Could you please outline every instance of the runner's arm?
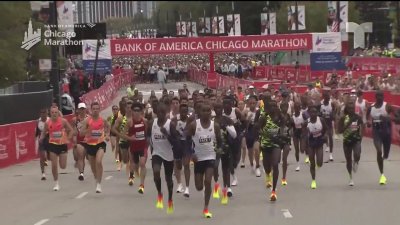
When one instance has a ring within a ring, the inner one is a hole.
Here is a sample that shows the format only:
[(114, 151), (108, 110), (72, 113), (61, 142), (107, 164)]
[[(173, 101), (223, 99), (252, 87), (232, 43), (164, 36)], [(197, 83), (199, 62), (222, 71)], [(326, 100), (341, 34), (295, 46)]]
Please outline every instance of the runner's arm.
[(65, 129), (67, 129), (68, 134), (67, 138), (68, 136), (68, 140), (71, 140), (72, 138), (75, 134), (74, 130), (70, 124), (66, 119), (62, 119), (63, 124)]

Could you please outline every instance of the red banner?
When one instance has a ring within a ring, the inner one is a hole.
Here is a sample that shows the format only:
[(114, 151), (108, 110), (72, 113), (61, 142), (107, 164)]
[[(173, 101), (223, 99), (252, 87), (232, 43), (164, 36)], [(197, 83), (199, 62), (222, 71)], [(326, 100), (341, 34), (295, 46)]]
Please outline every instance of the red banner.
[(111, 52), (112, 56), (121, 55), (152, 54), (165, 54), (188, 53), (199, 53), (222, 52), (247, 52), (270, 51), (297, 50), (307, 49), (308, 50), (312, 48), (312, 34), (287, 34), (283, 35), (273, 35), (263, 36), (259, 35), (255, 36), (232, 36), (210, 37), (171, 38), (138, 39), (111, 39)]
[(359, 68), (362, 70), (377, 70), (382, 71), (387, 70), (389, 73), (389, 71), (393, 73), (399, 73), (400, 71), (400, 59), (398, 58), (373, 57), (351, 57), (348, 62), (347, 64), (351, 67)]

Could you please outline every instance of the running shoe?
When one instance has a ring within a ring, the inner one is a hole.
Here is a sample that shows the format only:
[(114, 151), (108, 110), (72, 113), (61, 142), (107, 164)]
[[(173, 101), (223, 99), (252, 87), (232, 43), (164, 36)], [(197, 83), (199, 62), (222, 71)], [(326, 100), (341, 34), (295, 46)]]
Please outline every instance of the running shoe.
[(138, 193), (143, 194), (144, 194), (144, 185), (142, 184), (139, 186)]
[(233, 179), (232, 183), (230, 184), (233, 186), (237, 186), (238, 184), (237, 176), (236, 175), (232, 175)]
[(82, 173), (81, 172), (78, 178), (81, 182), (82, 181), (84, 180), (84, 174)]
[(173, 214), (174, 210), (173, 201), (171, 200), (168, 201), (167, 214)]
[(241, 168), (245, 168), (245, 165), (242, 161), (241, 166)]
[(45, 160), (44, 165), (47, 166), (48, 166), (48, 162), (49, 161)]
[(156, 204), (156, 208), (161, 209), (163, 209), (163, 195), (161, 194), (162, 195), (158, 195)]
[(187, 187), (185, 188), (184, 197), (189, 198), (190, 194), (189, 193), (189, 188)]
[(298, 172), (300, 171), (300, 164), (298, 162), (298, 164), (295, 171)]
[(277, 196), (275, 192), (276, 191), (272, 191), (270, 197), (270, 201), (272, 201), (273, 202), (277, 200)]
[(257, 167), (255, 171), (256, 177), (261, 177), (261, 171), (259, 167), (258, 168)]
[(380, 178), (380, 182), (379, 180), (380, 185), (386, 185), (387, 179), (384, 175), (383, 173)]
[(325, 150), (325, 152), (329, 152), (330, 148), (329, 150), (329, 147), (326, 147)]
[(215, 183), (213, 191), (213, 198), (215, 199), (219, 199), (220, 197), (219, 190), (220, 192), (220, 185), (217, 183)]
[(270, 173), (268, 174), (266, 174), (266, 179), (265, 180), (266, 184), (266, 188), (271, 188), (272, 186), (272, 174)]
[(183, 193), (185, 190), (182, 184), (180, 183), (179, 185), (178, 183), (178, 187), (176, 191), (178, 193)]
[(226, 205), (228, 204), (228, 200), (227, 189), (225, 188), (223, 188), (222, 192), (222, 196), (221, 203), (222, 205)]
[(118, 171), (121, 171), (122, 163), (121, 164), (119, 160), (116, 160), (116, 166)]
[(55, 185), (53, 188), (54, 191), (59, 191), (60, 189), (59, 183), (57, 181)]
[(307, 164), (311, 163), (310, 162), (308, 155), (305, 159), (305, 163)]
[(98, 183), (96, 189), (96, 193), (101, 193), (102, 191), (101, 186), (102, 185)]
[(339, 136), (336, 134), (335, 133), (334, 138), (335, 140), (339, 140)]
[(354, 160), (353, 165), (353, 172), (356, 173), (358, 169), (358, 162), (355, 162)]
[(46, 176), (45, 173), (42, 173), (41, 181), (42, 179), (43, 181), (46, 180)]
[(204, 209), (203, 212), (203, 216), (206, 218), (212, 218), (212, 214), (207, 210), (209, 209)]
[(316, 189), (317, 188), (317, 184), (315, 180), (312, 180), (311, 187), (312, 189)]
[(229, 187), (227, 190), (227, 195), (229, 198), (233, 197), (233, 192), (231, 188)]
[(281, 186), (286, 186), (287, 184), (287, 180), (286, 179), (282, 179), (281, 184), (283, 185)]
[(134, 183), (134, 179), (133, 178), (129, 178), (128, 182), (129, 186), (132, 186)]
[(329, 158), (330, 161), (333, 161), (333, 155), (334, 154), (330, 153)]
[(354, 186), (354, 183), (352, 179), (350, 179), (349, 184), (349, 186)]

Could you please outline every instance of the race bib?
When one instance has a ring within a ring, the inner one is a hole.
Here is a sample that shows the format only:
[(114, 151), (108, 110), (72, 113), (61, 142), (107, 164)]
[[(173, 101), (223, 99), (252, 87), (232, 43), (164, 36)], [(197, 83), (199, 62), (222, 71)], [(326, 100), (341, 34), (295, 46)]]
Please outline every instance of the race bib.
[(320, 137), (322, 135), (321, 131), (315, 131), (317, 132), (312, 132), (312, 136), (315, 138)]

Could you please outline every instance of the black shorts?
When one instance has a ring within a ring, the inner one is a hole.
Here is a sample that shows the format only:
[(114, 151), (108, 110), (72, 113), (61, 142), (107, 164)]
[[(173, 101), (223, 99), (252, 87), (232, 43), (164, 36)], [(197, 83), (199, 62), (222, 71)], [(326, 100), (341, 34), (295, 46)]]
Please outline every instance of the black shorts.
[(48, 151), (49, 149), (49, 137), (47, 136), (41, 141), (43, 142), (39, 142), (39, 151)]
[(67, 144), (59, 145), (54, 144), (50, 143), (49, 142), (48, 147), (49, 152), (50, 152), (54, 153), (58, 155), (62, 154), (67, 153), (68, 149)]
[(191, 156), (193, 153), (192, 143), (187, 140), (180, 140), (180, 147), (179, 151), (174, 151), (174, 159), (177, 160), (182, 160), (182, 158), (187, 156)]
[(121, 142), (119, 142), (119, 146), (121, 150), (125, 150), (129, 149), (130, 145), (130, 143), (125, 141)]
[(246, 140), (246, 144), (248, 149), (252, 149), (256, 140), (255, 133), (253, 128), (250, 128), (246, 134), (245, 138)]
[(140, 158), (145, 156), (145, 150), (147, 149), (142, 149), (144, 150), (138, 150), (131, 152), (131, 156), (134, 163), (137, 164), (139, 163)]
[(204, 174), (208, 168), (214, 168), (215, 166), (215, 160), (205, 160), (203, 161), (199, 161), (195, 163), (194, 164), (194, 173), (197, 174)]
[(98, 150), (101, 148), (104, 150), (104, 154), (106, 151), (106, 143), (104, 142), (102, 142), (96, 145), (90, 145), (86, 143), (84, 143), (84, 146), (88, 155), (95, 156), (96, 156)]

